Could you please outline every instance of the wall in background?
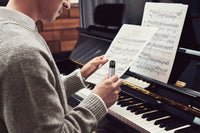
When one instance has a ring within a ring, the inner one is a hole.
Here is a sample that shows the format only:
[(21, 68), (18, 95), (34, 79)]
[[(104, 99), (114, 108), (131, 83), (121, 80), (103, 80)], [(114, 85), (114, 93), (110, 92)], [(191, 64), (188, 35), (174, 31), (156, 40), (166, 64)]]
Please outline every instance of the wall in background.
[(47, 43), (52, 53), (71, 52), (73, 49), (78, 39), (79, 34), (77, 30), (76, 31), (76, 27), (80, 27), (80, 20), (79, 11), (79, 7), (76, 3), (74, 6), (73, 4), (70, 10), (66, 10), (52, 23), (44, 23), (40, 21), (36, 22), (36, 24), (38, 28), (39, 33), (43, 36)]
[[(77, 30), (76, 31), (76, 27), (80, 27), (80, 18), (79, 11), (78, 0), (72, 0), (72, 5), (70, 9), (71, 10), (65, 10), (54, 22), (49, 24), (41, 22), (41, 21), (36, 22), (36, 24), (38, 28), (39, 33), (43, 36), (47, 43), (52, 53), (71, 52), (73, 49), (78, 39), (79, 34)], [(6, 6), (8, 0), (0, 0), (0, 6)]]

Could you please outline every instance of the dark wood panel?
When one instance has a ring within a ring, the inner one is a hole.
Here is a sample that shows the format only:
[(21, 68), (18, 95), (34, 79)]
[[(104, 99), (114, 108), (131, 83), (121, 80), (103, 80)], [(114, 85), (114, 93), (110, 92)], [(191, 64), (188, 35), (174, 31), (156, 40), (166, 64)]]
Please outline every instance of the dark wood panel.
[(78, 40), (74, 40), (70, 41), (61, 41), (61, 52), (68, 51), (72, 51), (74, 48), (77, 41)]
[(56, 20), (52, 23), (44, 23), (43, 26), (43, 30), (57, 30), (70, 29), (74, 28), (79, 27), (80, 23), (78, 18), (70, 18), (68, 19), (58, 19)]

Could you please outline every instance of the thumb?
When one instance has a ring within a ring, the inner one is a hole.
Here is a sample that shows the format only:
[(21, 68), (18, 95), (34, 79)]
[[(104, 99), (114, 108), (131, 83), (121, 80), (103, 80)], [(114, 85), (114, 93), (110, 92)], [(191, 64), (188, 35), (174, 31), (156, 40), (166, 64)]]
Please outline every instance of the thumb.
[(104, 80), (108, 79), (109, 77), (108, 73), (106, 73), (103, 79)]

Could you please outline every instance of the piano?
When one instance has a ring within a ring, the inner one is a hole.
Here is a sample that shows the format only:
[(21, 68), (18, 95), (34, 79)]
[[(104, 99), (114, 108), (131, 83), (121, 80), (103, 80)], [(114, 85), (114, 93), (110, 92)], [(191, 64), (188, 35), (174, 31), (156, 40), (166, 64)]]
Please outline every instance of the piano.
[[(108, 117), (115, 122), (119, 122), (126, 126), (124, 127), (136, 130), (141, 133), (200, 133), (200, 89), (199, 87), (200, 77), (198, 77), (200, 70), (200, 60), (199, 51), (192, 26), (192, 23), (190, 13), (188, 13), (185, 22), (179, 46), (170, 78), (168, 83), (166, 84), (142, 75), (128, 71), (121, 77), (123, 81), (122, 90), (119, 95), (118, 101), (112, 106), (109, 109)], [(78, 27), (77, 29), (80, 33), (80, 35), (76, 45), (70, 56), (70, 60), (75, 63), (77, 67), (81, 67), (94, 57), (105, 54), (114, 37), (119, 29), (120, 23), (117, 23), (113, 28), (109, 28), (108, 24), (101, 27), (93, 25)], [(89, 94), (95, 85), (90, 83), (89, 82), (89, 87), (81, 90), (71, 96), (68, 100), (69, 105), (73, 107), (77, 106), (81, 101), (84, 98)], [(119, 6), (121, 12), (123, 12), (123, 4), (118, 2), (117, 6)], [(191, 78), (191, 71), (195, 71), (194, 78)], [(104, 23), (99, 20), (95, 20), (95, 24)], [(106, 4), (106, 6), (111, 6), (114, 4)], [(82, 13), (84, 7), (80, 7)], [(80, 5), (85, 1), (80, 1)], [(185, 52), (191, 50), (194, 52)]]

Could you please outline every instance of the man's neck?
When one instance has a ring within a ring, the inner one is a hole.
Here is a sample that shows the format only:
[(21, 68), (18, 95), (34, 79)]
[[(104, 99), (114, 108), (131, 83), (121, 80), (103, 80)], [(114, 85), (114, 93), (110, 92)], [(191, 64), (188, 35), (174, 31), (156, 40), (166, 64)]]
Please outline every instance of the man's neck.
[(30, 17), (36, 22), (38, 19), (37, 15), (37, 11), (36, 2), (35, 2), (32, 0), (9, 0), (9, 1), (6, 7), (10, 9), (11, 9), (21, 12)]

